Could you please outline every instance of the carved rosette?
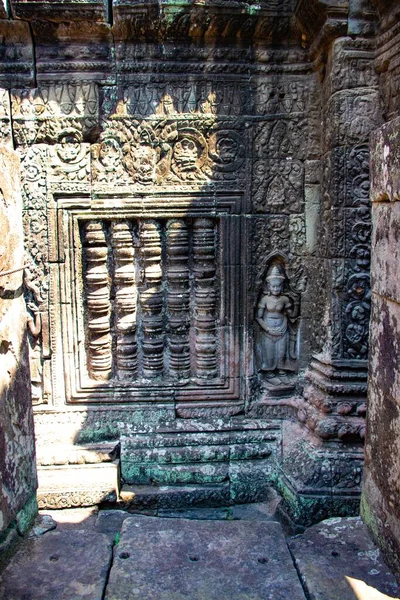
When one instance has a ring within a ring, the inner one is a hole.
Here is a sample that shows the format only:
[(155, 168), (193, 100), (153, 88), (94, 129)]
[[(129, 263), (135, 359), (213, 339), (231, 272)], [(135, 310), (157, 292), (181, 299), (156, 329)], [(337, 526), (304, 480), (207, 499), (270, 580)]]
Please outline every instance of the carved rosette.
[(84, 240), (84, 251), (86, 262), (84, 273), (84, 281), (86, 290), (88, 345), (88, 373), (93, 380), (106, 381), (111, 377), (112, 367), (111, 339), (110, 328), (110, 278), (108, 268), (108, 248), (102, 223), (98, 221), (90, 221), (85, 225)]
[(193, 241), (194, 265), (193, 270), (195, 285), (195, 315), (194, 319), (195, 331), (195, 360), (196, 376), (203, 378), (209, 378), (217, 376), (218, 361), (216, 327), (217, 284), (216, 277), (216, 231), (213, 219), (207, 218), (199, 218), (194, 220)]
[(162, 377), (164, 368), (163, 309), (163, 298), (161, 258), (161, 239), (159, 227), (155, 221), (142, 221), (139, 233), (139, 238), (142, 266), (142, 283), (140, 291), (140, 302), (142, 318), (142, 325), (143, 375), (146, 378)]
[(137, 291), (135, 279), (135, 265), (136, 261), (132, 230), (128, 221), (114, 221), (111, 226), (111, 244), (113, 248), (114, 265), (115, 305), (114, 303), (115, 315), (116, 352), (116, 367), (117, 377), (122, 380), (131, 379), (137, 374), (137, 342), (136, 338), (137, 300)]
[(167, 307), (168, 311), (169, 341), (169, 369), (171, 377), (188, 378), (190, 374), (190, 356), (189, 333), (190, 325), (189, 316), (190, 300), (188, 250), (188, 232), (186, 223), (182, 220), (172, 220), (167, 223), (166, 236), (167, 268), (166, 275), (168, 287)]

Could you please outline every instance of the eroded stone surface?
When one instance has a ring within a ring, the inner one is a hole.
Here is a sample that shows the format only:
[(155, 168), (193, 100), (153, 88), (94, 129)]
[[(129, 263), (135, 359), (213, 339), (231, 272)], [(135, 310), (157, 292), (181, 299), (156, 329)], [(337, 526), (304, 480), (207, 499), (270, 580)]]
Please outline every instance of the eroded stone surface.
[(13, 558), (0, 578), (0, 600), (20, 600), (25, 597), (34, 600), (54, 600), (55, 598), (65, 600), (101, 600), (102, 598), (112, 554), (111, 545), (107, 537), (100, 533), (81, 530), (72, 531), (52, 531), (36, 539), (27, 541)]
[(281, 529), (278, 523), (199, 521), (170, 519), (130, 518), (124, 521), (119, 544), (116, 548), (114, 561), (106, 593), (106, 600), (132, 600), (138, 598), (164, 600), (190, 598), (194, 600), (257, 599), (285, 600), (289, 597), (294, 600), (304, 600), (304, 595), (291, 561)]
[[(400, 183), (399, 176), (400, 154), (400, 119), (396, 118), (382, 126), (375, 134), (371, 141), (372, 163), (373, 243), (372, 278), (371, 349), (369, 377), (369, 402), (365, 468), (361, 509), (362, 515), (372, 535), (383, 551), (386, 560), (400, 579), (400, 509), (398, 501), (399, 491), (400, 457), (399, 447), (400, 431), (400, 373), (398, 357), (399, 351), (400, 316), (400, 292), (398, 272), (400, 217)], [(399, 108), (398, 99), (386, 88), (385, 93), (388, 109)], [(387, 46), (385, 56), (391, 53)], [(389, 70), (396, 74), (396, 67)], [(387, 32), (387, 42), (391, 38)]]
[(348, 577), (360, 580), (383, 593), (396, 598), (400, 592), (400, 588), (383, 560), (380, 550), (372, 541), (365, 526), (359, 517), (353, 518), (335, 518), (329, 519), (309, 528), (305, 533), (290, 541), (289, 547), (300, 575), (311, 600), (354, 600), (354, 594), (346, 579)]
[[(29, 381), (28, 347), (26, 334), (27, 316), (22, 293), (24, 258), (22, 220), (21, 215), (20, 162), (16, 152), (0, 144), (0, 348), (0, 532), (6, 529), (28, 502), (33, 501), (37, 484), (36, 474), (32, 406)], [(27, 526), (34, 515), (34, 509), (30, 517), (21, 515), (21, 529)]]

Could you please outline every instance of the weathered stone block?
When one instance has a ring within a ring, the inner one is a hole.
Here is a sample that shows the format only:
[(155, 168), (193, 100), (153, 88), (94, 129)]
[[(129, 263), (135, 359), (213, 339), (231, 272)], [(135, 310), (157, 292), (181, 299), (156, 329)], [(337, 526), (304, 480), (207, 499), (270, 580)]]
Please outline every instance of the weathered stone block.
[[(366, 469), (367, 475), (379, 489), (383, 500), (377, 504), (377, 513), (384, 507), (388, 514), (388, 518), (393, 523), (400, 518), (400, 509), (397, 499), (400, 492), (400, 462), (398, 452), (398, 438), (400, 430), (400, 418), (399, 395), (394, 399), (387, 394), (378, 377), (378, 381), (373, 381), (369, 388), (368, 439), (366, 450)], [(367, 500), (370, 502), (375, 500), (367, 496)]]
[(374, 50), (372, 40), (365, 39), (359, 39), (355, 40), (349, 37), (342, 37), (335, 40), (332, 45), (332, 49), (328, 61), (327, 70), (327, 74), (325, 82), (325, 90), (326, 96), (334, 94), (336, 92), (349, 89), (371, 87), (378, 87), (378, 75), (375, 71), (374, 66)]
[(310, 528), (302, 535), (290, 541), (289, 546), (300, 576), (311, 598), (321, 600), (353, 600), (354, 595), (347, 578), (361, 580), (379, 591), (391, 596), (397, 596), (400, 589), (385, 563), (379, 550), (369, 537), (367, 529), (358, 516), (351, 518), (334, 518), (326, 520)]
[(193, 599), (224, 600), (251, 598), (255, 600), (269, 597), (279, 600), (289, 597), (295, 600), (304, 600), (303, 591), (293, 568), (281, 528), (278, 523), (242, 521), (213, 521), (173, 519), (130, 518), (125, 520), (105, 596), (106, 600), (115, 600), (122, 597), (131, 600), (139, 596), (145, 600), (156, 598), (163, 600), (189, 597)]
[(400, 282), (399, 278), (395, 276), (400, 262), (400, 250), (399, 246), (400, 228), (400, 203), (396, 202), (394, 204), (382, 203), (374, 203), (372, 211), (373, 232), (372, 239), (371, 286), (373, 292), (393, 301), (400, 303)]
[(371, 162), (372, 166), (371, 183), (371, 198), (372, 202), (383, 201), (387, 200), (392, 201), (400, 200), (400, 116), (387, 123), (372, 134), (370, 147), (371, 149)]
[(42, 0), (10, 0), (11, 11), (14, 18), (29, 20), (45, 20), (66, 21), (71, 20), (106, 21), (107, 15), (107, 0), (71, 0), (49, 3)]
[(371, 321), (371, 345), (375, 349), (370, 359), (369, 372), (370, 382), (379, 389), (383, 398), (389, 402), (393, 402), (400, 406), (400, 370), (398, 358), (400, 350), (399, 330), (400, 326), (400, 304), (391, 301), (375, 295), (372, 308)]
[[(105, 534), (96, 532), (76, 529), (72, 531), (52, 531), (36, 539), (27, 541), (11, 561), (0, 579), (0, 600), (14, 600), (28, 596), (33, 600), (48, 600), (59, 597), (69, 600), (86, 597), (95, 600), (102, 598), (108, 575), (112, 554), (112, 545)], [(25, 577), (20, 577), (23, 571)]]
[(365, 88), (362, 93), (355, 90), (347, 90), (336, 93), (328, 102), (324, 114), (324, 121), (326, 129), (325, 146), (327, 149), (342, 145), (350, 145), (368, 142), (370, 133), (381, 124), (381, 113), (378, 90)]
[(0, 22), (0, 36), (2, 40), (2, 51), (0, 59), (0, 82), (1, 86), (8, 89), (12, 87), (21, 86), (31, 87), (34, 82), (34, 55), (33, 44), (29, 24), (24, 22), (2, 19)]
[(200, 463), (192, 464), (174, 465), (144, 464), (132, 462), (127, 455), (121, 466), (121, 475), (126, 482), (144, 485), (147, 484), (170, 485), (181, 484), (198, 484), (202, 483), (206, 484), (219, 483), (226, 481), (228, 478), (228, 463), (218, 463), (212, 462), (204, 464)]
[(263, 501), (268, 497), (273, 479), (274, 460), (271, 456), (271, 460), (254, 460), (236, 461), (232, 460), (229, 465), (229, 473), (231, 502), (237, 504)]
[(150, 510), (154, 511), (165, 510), (187, 509), (193, 507), (200, 507), (207, 508), (214, 507), (229, 506), (231, 503), (229, 482), (226, 481), (219, 484), (177, 485), (163, 485), (159, 486), (151, 485), (124, 485), (121, 491), (119, 503), (126, 509)]

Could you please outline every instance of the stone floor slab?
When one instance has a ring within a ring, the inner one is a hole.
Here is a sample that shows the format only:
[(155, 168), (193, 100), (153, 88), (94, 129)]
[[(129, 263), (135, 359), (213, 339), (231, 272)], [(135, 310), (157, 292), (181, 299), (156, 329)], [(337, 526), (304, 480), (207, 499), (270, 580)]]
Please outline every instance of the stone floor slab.
[(112, 547), (106, 535), (96, 532), (80, 530), (66, 531), (59, 531), (55, 530), (32, 540), (27, 540), (13, 558), (0, 578), (0, 600), (102, 600), (112, 555)]
[(112, 600), (234, 600), (305, 600), (304, 595), (279, 523), (248, 521), (213, 521), (154, 518), (132, 518), (124, 520), (119, 544), (116, 548), (105, 599)]
[(289, 546), (305, 587), (308, 592), (310, 600), (354, 600), (359, 597), (368, 598), (373, 596), (358, 596), (352, 589), (347, 580), (359, 580), (386, 595), (397, 598), (400, 596), (400, 589), (390, 571), (384, 562), (379, 550), (370, 539), (367, 529), (359, 517), (351, 518), (334, 518), (326, 520), (306, 530), (306, 532), (291, 541)]

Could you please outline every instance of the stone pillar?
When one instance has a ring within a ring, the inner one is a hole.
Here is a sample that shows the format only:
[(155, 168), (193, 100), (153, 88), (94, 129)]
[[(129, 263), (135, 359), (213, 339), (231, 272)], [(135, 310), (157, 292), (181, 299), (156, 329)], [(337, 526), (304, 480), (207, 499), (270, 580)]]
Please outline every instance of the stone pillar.
[(328, 56), (322, 96), (324, 105), (323, 150), (323, 201), (319, 240), (320, 255), (326, 270), (326, 284), (329, 291), (324, 322), (325, 338), (321, 352), (314, 356), (307, 372), (304, 396), (308, 404), (304, 416), (307, 425), (321, 440), (362, 443), (365, 433), (366, 390), (370, 304), (370, 285), (369, 280), (370, 258), (369, 159), (368, 141), (371, 130), (380, 123), (380, 108), (377, 76), (373, 67), (373, 39), (359, 38), (355, 41), (348, 37), (340, 37), (333, 42)]
[(15, 522), (19, 533), (23, 533), (30, 524), (37, 511), (35, 491), (37, 486), (28, 353), (27, 330), (28, 320), (23, 294), (23, 268), (24, 262), (19, 162), (17, 154), (0, 144), (0, 553), (16, 535)]
[(377, 130), (371, 138), (372, 187), (371, 191), (373, 227), (371, 277), (372, 289), (372, 304), (369, 373), (367, 433), (362, 501), (362, 516), (376, 541), (381, 547), (387, 561), (395, 573), (400, 574), (400, 508), (398, 499), (400, 494), (400, 365), (399, 361), (400, 343), (400, 281), (398, 274), (400, 259), (399, 234), (400, 230), (400, 116)]
[[(319, 326), (322, 331), (319, 350), (314, 354), (306, 371), (303, 394), (304, 404), (299, 407), (298, 416), (302, 426), (286, 423), (283, 444), (283, 467), (286, 479), (296, 498), (294, 514), (304, 522), (323, 518), (330, 513), (343, 515), (358, 511), (361, 481), (366, 407), (368, 342), (370, 307), (370, 235), (371, 223), (369, 201), (369, 133), (381, 123), (381, 115), (377, 75), (374, 69), (373, 7), (366, 14), (365, 27), (361, 27), (360, 13), (350, 1), (347, 7), (342, 3), (335, 13), (332, 7), (320, 13), (321, 19), (320, 30), (307, 32), (311, 37), (311, 53), (321, 78), (322, 125), (321, 148), (322, 170), (322, 205), (316, 250), (319, 260), (319, 272), (312, 276), (321, 283), (316, 295), (324, 301), (324, 316)], [(352, 37), (354, 27), (364, 34), (356, 38)]]

